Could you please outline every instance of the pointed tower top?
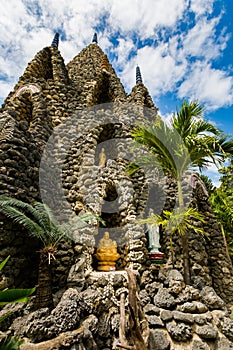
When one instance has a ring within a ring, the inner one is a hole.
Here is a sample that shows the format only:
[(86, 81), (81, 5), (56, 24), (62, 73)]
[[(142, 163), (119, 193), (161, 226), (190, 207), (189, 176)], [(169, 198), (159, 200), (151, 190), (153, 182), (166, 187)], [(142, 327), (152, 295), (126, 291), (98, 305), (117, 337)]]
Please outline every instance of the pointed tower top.
[(136, 69), (136, 84), (141, 83), (142, 83), (142, 78), (139, 66), (137, 66)]
[(59, 33), (56, 33), (54, 36), (54, 38), (52, 42), (51, 46), (55, 46), (58, 47), (59, 41)]
[(97, 33), (94, 33), (92, 41), (94, 43), (98, 43), (97, 37)]

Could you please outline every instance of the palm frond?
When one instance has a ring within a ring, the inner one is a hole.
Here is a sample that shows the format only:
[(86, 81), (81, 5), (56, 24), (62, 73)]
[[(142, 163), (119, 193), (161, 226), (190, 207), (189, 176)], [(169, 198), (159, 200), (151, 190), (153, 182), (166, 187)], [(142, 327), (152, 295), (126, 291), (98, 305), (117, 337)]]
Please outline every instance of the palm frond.
[(52, 211), (46, 204), (39, 202), (34, 202), (32, 205), (35, 210), (34, 215), (35, 220), (36, 220), (41, 227), (45, 230), (48, 231), (52, 230), (54, 226), (58, 225), (57, 221)]
[(205, 223), (204, 216), (194, 208), (190, 207), (188, 208), (176, 208), (173, 212), (164, 210), (162, 215), (153, 214), (149, 218), (137, 220), (139, 224), (148, 224), (152, 226), (161, 225), (169, 234), (173, 235), (177, 233), (181, 236), (186, 234), (188, 230), (192, 230), (199, 234), (206, 235), (206, 234), (202, 227), (195, 226), (193, 222), (198, 222)]
[(52, 228), (56, 222), (56, 220), (52, 212), (48, 206), (47, 205), (40, 202), (35, 202), (32, 204), (27, 203), (22, 201), (15, 198), (8, 197), (4, 196), (0, 196), (0, 206), (6, 204), (12, 207), (18, 208), (19, 210), (23, 212), (27, 215), (39, 225), (44, 231), (48, 231), (52, 229)]
[(181, 136), (183, 140), (189, 135), (193, 124), (196, 119), (202, 117), (204, 111), (204, 107), (199, 104), (197, 100), (189, 102), (185, 100), (182, 104), (182, 105), (179, 111), (177, 110), (176, 114), (174, 115), (173, 116), (172, 121), (172, 125), (180, 135)]
[(43, 243), (45, 246), (47, 239), (46, 234), (38, 224), (24, 213), (18, 209), (2, 203), (0, 203), (0, 212), (15, 223), (22, 226), (23, 227), (27, 230), (28, 234), (35, 238), (40, 239)]
[(169, 173), (175, 178), (180, 177), (180, 170), (186, 169), (190, 163), (188, 152), (180, 136), (174, 128), (168, 126), (162, 119), (158, 117), (155, 122), (144, 126), (142, 125), (137, 128), (133, 129), (132, 135), (137, 142), (148, 147), (150, 153), (143, 157), (136, 159), (136, 163), (142, 163), (144, 157), (144, 164), (149, 163), (153, 166), (161, 166), (165, 173)]

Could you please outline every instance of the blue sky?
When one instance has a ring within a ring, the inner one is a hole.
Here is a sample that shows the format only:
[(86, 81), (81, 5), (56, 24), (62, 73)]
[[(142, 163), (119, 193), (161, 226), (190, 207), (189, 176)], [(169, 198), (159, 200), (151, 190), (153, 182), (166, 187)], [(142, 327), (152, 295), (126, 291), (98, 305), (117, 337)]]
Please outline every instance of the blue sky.
[[(135, 83), (135, 66), (139, 64), (143, 79), (162, 115), (167, 117), (181, 104), (183, 99), (198, 99), (206, 108), (205, 117), (229, 134), (233, 134), (233, 44), (232, 29), (233, 7), (230, 0), (85, 0), (58, 0), (1, 0), (0, 35), (0, 103), (12, 89), (28, 63), (41, 48), (50, 45), (56, 30), (61, 34), (59, 48), (66, 63), (70, 60), (84, 47), (90, 43), (94, 32), (98, 32), (99, 45), (108, 55), (111, 62), (121, 79), (127, 91), (131, 90)], [(216, 169), (212, 167), (210, 174), (213, 179), (217, 181)]]

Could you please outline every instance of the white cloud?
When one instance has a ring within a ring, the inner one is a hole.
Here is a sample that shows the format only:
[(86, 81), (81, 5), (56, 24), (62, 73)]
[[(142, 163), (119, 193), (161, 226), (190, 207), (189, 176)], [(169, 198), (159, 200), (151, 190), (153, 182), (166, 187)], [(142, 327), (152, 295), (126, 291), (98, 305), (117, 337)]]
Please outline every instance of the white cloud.
[(191, 0), (190, 3), (190, 10), (194, 12), (196, 16), (200, 16), (206, 14), (206, 13), (211, 14), (213, 10), (213, 5), (215, 0), (204, 0), (206, 1), (200, 0)]
[(2, 81), (0, 79), (0, 96), (5, 96), (6, 90), (9, 94), (10, 91), (12, 91), (14, 86), (14, 82), (10, 82)]
[[(197, 98), (204, 102), (208, 102), (212, 109), (231, 104), (233, 80), (225, 71), (212, 68), (212, 63), (215, 58), (219, 58), (227, 44), (228, 35), (223, 31), (217, 38), (216, 28), (221, 18), (213, 15), (213, 0), (140, 0), (69, 0), (10, 0), (2, 0), (0, 24), (0, 75), (3, 81), (0, 97), (6, 96), (9, 91), (3, 89), (9, 83), (16, 82), (28, 63), (40, 49), (50, 45), (55, 31), (63, 31), (63, 37), (59, 47), (66, 63), (79, 53), (81, 49), (90, 43), (96, 26), (100, 27), (98, 38), (100, 46), (109, 54), (114, 54), (113, 67), (121, 71), (121, 77), (129, 91), (135, 83), (135, 67), (139, 63), (145, 84), (157, 101), (162, 94), (169, 92), (178, 93), (178, 97)], [(193, 28), (189, 29), (189, 11), (193, 11), (195, 18)], [(183, 32), (179, 34), (179, 23), (187, 24)], [(150, 38), (150, 44), (142, 42)], [(115, 38), (115, 45), (110, 41)]]
[(228, 75), (226, 72), (217, 69), (211, 68), (210, 64), (203, 62), (196, 62), (191, 68), (189, 75), (181, 85), (178, 92), (178, 97), (183, 98), (188, 96), (192, 99), (197, 98), (200, 102), (204, 102), (211, 110), (219, 108), (223, 106), (228, 106), (232, 105), (233, 101), (233, 77)]
[(187, 55), (198, 57), (204, 57), (207, 59), (212, 59), (217, 57), (221, 52), (225, 48), (228, 37), (224, 36), (224, 41), (220, 36), (216, 43), (216, 36), (215, 29), (218, 23), (219, 23), (220, 17), (217, 18), (214, 18), (210, 20), (204, 19), (200, 19), (193, 28), (189, 30), (187, 34), (184, 38), (183, 43), (184, 50)]
[(113, 0), (112, 5), (109, 21), (113, 28), (118, 30), (129, 31), (136, 31), (142, 38), (154, 36), (155, 30), (158, 26), (163, 26), (170, 27), (176, 24), (177, 20), (181, 19), (183, 13), (187, 7), (188, 1), (186, 0), (163, 0), (165, 1), (157, 0)]
[(118, 45), (114, 48), (111, 50), (117, 55), (117, 59), (116, 63), (118, 66), (123, 68), (127, 63), (128, 58), (130, 53), (133, 51), (134, 51), (135, 47), (133, 42), (132, 39), (129, 38), (128, 40), (123, 38), (119, 38), (118, 41)]
[(173, 89), (177, 81), (179, 81), (183, 76), (185, 72), (186, 68), (186, 63), (177, 63), (174, 57), (170, 55), (167, 44), (160, 44), (157, 48), (146, 46), (138, 50), (137, 56), (132, 58), (128, 63), (125, 68), (122, 74), (122, 78), (128, 86), (133, 86), (135, 83), (135, 73), (134, 75), (134, 79), (132, 74), (135, 70), (136, 65), (139, 64), (145, 84), (153, 95), (164, 93)]

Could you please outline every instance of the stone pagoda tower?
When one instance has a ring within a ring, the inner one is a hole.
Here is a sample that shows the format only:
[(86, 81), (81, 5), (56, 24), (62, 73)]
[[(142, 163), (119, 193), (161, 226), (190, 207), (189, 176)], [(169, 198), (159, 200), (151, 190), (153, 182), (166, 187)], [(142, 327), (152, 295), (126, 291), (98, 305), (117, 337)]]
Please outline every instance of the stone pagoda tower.
[[(56, 34), (51, 46), (43, 48), (29, 64), (13, 90), (6, 99), (0, 111), (0, 194), (30, 202), (41, 200), (53, 210), (58, 221), (71, 221), (81, 213), (95, 213), (101, 220), (84, 227), (70, 232), (71, 241), (60, 245), (57, 260), (54, 265), (54, 274), (53, 286), (58, 309), (51, 314), (35, 315), (27, 329), (22, 325), (23, 332), (17, 331), (36, 342), (56, 337), (60, 333), (83, 326), (89, 332), (86, 339), (81, 331), (74, 336), (70, 344), (83, 344), (82, 349), (113, 349), (122, 348), (117, 343), (118, 337), (123, 349), (132, 349), (135, 335), (123, 327), (120, 321), (136, 294), (132, 294), (132, 270), (137, 274), (141, 301), (140, 322), (146, 322), (146, 328), (138, 331), (151, 349), (178, 349), (172, 345), (175, 341), (189, 342), (191, 349), (211, 349), (210, 345), (215, 342), (216, 350), (233, 340), (233, 332), (227, 335), (224, 330), (227, 311), (225, 303), (233, 303), (232, 265), (227, 255), (220, 229), (208, 203), (208, 196), (198, 178), (191, 174), (186, 178), (187, 198), (203, 212), (208, 219), (204, 227), (210, 238), (196, 237), (191, 231), (189, 235), (190, 257), (193, 286), (185, 290), (182, 278), (182, 259), (179, 239), (174, 237), (175, 255), (175, 271), (170, 265), (168, 252), (169, 240), (161, 231), (159, 246), (164, 255), (164, 265), (153, 264), (149, 258), (149, 242), (146, 228), (138, 224), (136, 219), (148, 214), (150, 208), (159, 214), (163, 208), (172, 209), (176, 202), (176, 188), (168, 178), (159, 179), (158, 174), (141, 170), (131, 178), (125, 170), (136, 154), (130, 143), (130, 132), (138, 122), (155, 118), (158, 111), (147, 89), (143, 83), (140, 68), (136, 67), (136, 82), (130, 94), (127, 94), (113, 67), (97, 42), (97, 35), (93, 36), (93, 41), (66, 65), (58, 49), (59, 35)], [(11, 258), (5, 270), (4, 286), (25, 287), (36, 285), (37, 255), (40, 245), (19, 228), (14, 226), (3, 215), (0, 222), (1, 244), (0, 256), (1, 260), (10, 254)], [(98, 247), (106, 230), (117, 248), (117, 260), (111, 272), (98, 271)], [(68, 311), (73, 316), (69, 326), (59, 326)], [(67, 305), (67, 299), (70, 305), (77, 299), (78, 317)], [(186, 314), (204, 314), (203, 322), (193, 316), (184, 318)], [(202, 335), (204, 325), (211, 327), (207, 337)], [(215, 305), (211, 305), (208, 291), (215, 296)], [(215, 309), (222, 310), (217, 322)], [(151, 328), (149, 339), (143, 332)], [(124, 331), (131, 340), (125, 343)], [(93, 341), (92, 347), (86, 346), (86, 341)], [(50, 333), (46, 333), (49, 325), (52, 324)], [(192, 310), (185, 303), (194, 305)], [(131, 288), (126, 286), (131, 280)]]

